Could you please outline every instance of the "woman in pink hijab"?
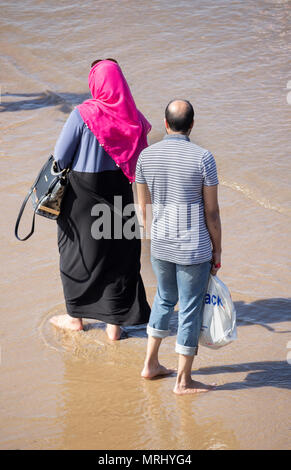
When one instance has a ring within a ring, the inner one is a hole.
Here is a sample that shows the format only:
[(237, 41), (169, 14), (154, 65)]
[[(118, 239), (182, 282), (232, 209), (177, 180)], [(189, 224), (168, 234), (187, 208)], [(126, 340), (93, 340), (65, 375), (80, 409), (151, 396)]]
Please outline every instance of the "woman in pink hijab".
[(137, 108), (125, 78), (117, 62), (112, 59), (93, 62), (89, 75), (89, 87), (93, 97), (75, 108), (70, 115), (56, 144), (54, 155), (60, 169), (70, 167), (69, 186), (63, 201), (61, 213), (58, 219), (58, 244), (60, 256), (60, 270), (67, 310), (67, 314), (52, 317), (51, 322), (58, 327), (74, 330), (83, 330), (83, 318), (97, 319), (106, 323), (108, 337), (113, 340), (120, 339), (122, 325), (133, 325), (144, 324), (148, 322), (150, 311), (140, 273), (140, 259), (141, 243), (133, 203), (132, 183), (135, 179), (135, 168), (139, 154), (147, 145), (147, 135), (151, 128), (150, 124)]

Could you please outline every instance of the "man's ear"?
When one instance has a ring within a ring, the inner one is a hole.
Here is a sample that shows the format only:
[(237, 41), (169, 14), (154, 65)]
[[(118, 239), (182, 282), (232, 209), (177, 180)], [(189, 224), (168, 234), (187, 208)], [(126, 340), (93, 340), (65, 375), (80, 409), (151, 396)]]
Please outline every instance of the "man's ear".
[(189, 136), (191, 132), (194, 125), (194, 118), (193, 121), (189, 128), (187, 135)]

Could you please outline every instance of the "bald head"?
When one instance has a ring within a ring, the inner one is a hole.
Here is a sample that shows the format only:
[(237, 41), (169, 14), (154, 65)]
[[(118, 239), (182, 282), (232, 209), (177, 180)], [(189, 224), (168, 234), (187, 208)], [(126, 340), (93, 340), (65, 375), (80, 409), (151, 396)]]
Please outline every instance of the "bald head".
[(194, 114), (194, 110), (190, 102), (186, 100), (172, 100), (167, 106), (165, 111), (165, 115), (166, 123), (169, 127), (171, 131), (180, 133), (185, 134), (189, 133), (193, 125)]

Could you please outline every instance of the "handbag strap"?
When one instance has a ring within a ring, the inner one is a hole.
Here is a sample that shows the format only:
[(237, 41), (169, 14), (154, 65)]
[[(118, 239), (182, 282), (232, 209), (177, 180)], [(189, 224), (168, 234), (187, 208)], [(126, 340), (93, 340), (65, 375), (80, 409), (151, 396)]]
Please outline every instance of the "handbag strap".
[[(15, 228), (14, 232), (16, 237), (19, 241), (24, 241), (31, 237), (34, 232), (35, 222), (35, 217), (37, 208), (41, 203), (44, 196), (39, 200), (37, 206), (35, 207), (32, 222), (31, 229), (27, 236), (21, 239), (18, 233), (19, 226), (24, 210), (28, 201), (31, 196), (35, 186), (37, 183), (43, 170), (47, 164), (47, 161), (41, 169), (38, 174), (36, 178), (34, 183), (28, 192), (23, 202), (21, 207), (16, 221)], [(66, 176), (69, 170), (68, 168), (59, 171), (55, 170), (53, 165), (58, 162), (53, 161), (53, 155), (50, 155), (48, 161), (52, 158), (52, 166), (51, 170), (52, 174), (56, 177), (53, 181), (48, 189), (49, 192), (53, 188), (57, 181), (57, 177)]]
[(33, 191), (33, 186), (29, 191), (24, 200), (20, 209), (16, 222), (15, 227), (15, 231), (14, 231), (16, 238), (20, 241), (24, 241), (31, 237), (34, 232), (35, 220), (35, 209), (34, 211), (31, 228), (31, 230), (28, 235), (23, 238), (20, 238), (20, 236), (18, 234), (19, 225), (25, 208), (28, 201), (31, 196)]

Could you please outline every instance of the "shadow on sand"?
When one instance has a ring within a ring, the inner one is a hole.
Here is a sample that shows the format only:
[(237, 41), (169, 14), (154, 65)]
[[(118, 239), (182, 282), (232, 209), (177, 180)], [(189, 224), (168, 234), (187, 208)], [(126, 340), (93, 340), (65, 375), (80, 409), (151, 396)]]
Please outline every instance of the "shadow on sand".
[(197, 371), (193, 371), (191, 375), (207, 375), (243, 372), (249, 372), (243, 381), (234, 381), (216, 387), (216, 390), (236, 390), (250, 388), (271, 387), (287, 389), (291, 389), (291, 366), (287, 361), (264, 361), (235, 364), (224, 366), (218, 366), (202, 368)]
[[(273, 387), (284, 389), (291, 389), (291, 366), (287, 360), (279, 361), (266, 361), (250, 362), (227, 365), (208, 367), (193, 371), (191, 375), (203, 375), (232, 374), (246, 372), (247, 374), (243, 381), (233, 381), (216, 387), (216, 390), (237, 390), (250, 388)], [(258, 300), (252, 303), (235, 302), (237, 313), (237, 322), (238, 326), (253, 325), (258, 325), (274, 333), (282, 334), (291, 332), (290, 329), (278, 331), (269, 324), (290, 321), (291, 299), (275, 298), (271, 299)], [(123, 339), (132, 337), (147, 338), (146, 325), (142, 325), (135, 327), (124, 327)], [(173, 336), (177, 334), (178, 318), (177, 311), (175, 311), (170, 322), (170, 335)], [(99, 322), (87, 325), (86, 329), (97, 328), (105, 329), (105, 324)]]
[[(258, 325), (268, 330), (277, 334), (282, 334), (291, 333), (291, 328), (283, 330), (278, 330), (271, 325), (272, 323), (289, 322), (291, 321), (291, 299), (278, 298), (268, 299), (258, 300), (251, 303), (246, 303), (242, 301), (234, 302), (237, 314), (237, 326)], [(147, 338), (146, 325), (140, 325), (138, 326), (124, 326), (124, 338), (129, 337), (134, 337)], [(169, 329), (170, 327), (170, 336), (176, 336), (178, 324), (178, 312), (176, 309), (170, 320)], [(99, 321), (98, 323), (88, 324), (86, 329), (97, 328), (105, 329), (105, 324)]]
[[(193, 371), (192, 375), (211, 375), (246, 372), (248, 374), (243, 381), (233, 381), (216, 387), (216, 390), (237, 390), (250, 388), (273, 387), (284, 389), (291, 389), (291, 366), (286, 360), (282, 361), (264, 361), (243, 363), (202, 368), (197, 371)], [(237, 313), (237, 326), (258, 325), (274, 333), (279, 334), (290, 333), (291, 329), (278, 330), (270, 324), (274, 323), (287, 322), (291, 320), (291, 299), (278, 298), (258, 300), (251, 303), (246, 303), (242, 301), (234, 302)], [(125, 329), (127, 336), (137, 336), (145, 339), (147, 336), (145, 327), (131, 327)], [(177, 311), (175, 311), (170, 322), (170, 336), (176, 335), (178, 323), (178, 318)]]
[[(41, 93), (2, 93), (0, 105), (0, 112), (28, 111), (47, 107), (58, 106), (60, 111), (66, 114), (70, 113), (74, 107), (90, 97), (90, 93), (64, 93), (62, 92), (58, 93), (48, 90)], [(2, 100), (7, 96), (7, 102)], [(16, 98), (13, 100), (10, 98)]]

